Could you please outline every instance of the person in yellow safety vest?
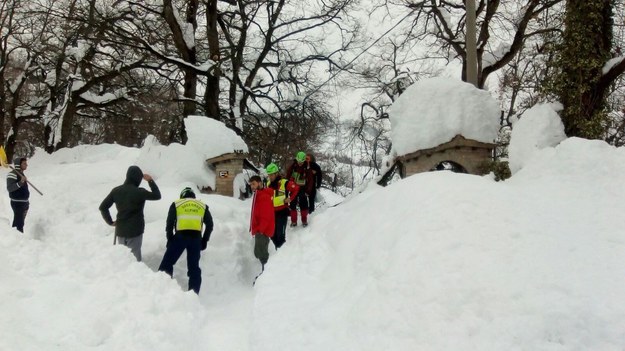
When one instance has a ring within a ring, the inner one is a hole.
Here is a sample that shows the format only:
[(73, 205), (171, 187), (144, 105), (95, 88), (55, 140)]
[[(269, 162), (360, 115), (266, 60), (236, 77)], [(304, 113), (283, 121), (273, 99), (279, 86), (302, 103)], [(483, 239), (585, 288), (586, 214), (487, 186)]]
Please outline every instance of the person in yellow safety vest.
[[(167, 240), (166, 251), (159, 267), (159, 271), (163, 271), (173, 277), (173, 267), (184, 251), (187, 250), (187, 262), (189, 282), (189, 290), (193, 290), (198, 295), (202, 281), (201, 274), (201, 270), (199, 266), (200, 256), (200, 251), (205, 250), (213, 229), (213, 220), (208, 207), (201, 201), (195, 198), (195, 194), (190, 187), (183, 189), (180, 195), (180, 199), (172, 203), (169, 209), (166, 224), (166, 230)], [(204, 227), (203, 236), (202, 233), (202, 227)]]
[(266, 166), (266, 169), (269, 179), (266, 187), (274, 189), (274, 198), (273, 196), (275, 219), (275, 229), (274, 234), (271, 239), (276, 249), (280, 248), (286, 241), (286, 229), (290, 213), (289, 204), (296, 199), (299, 189), (299, 187), (292, 181), (283, 178), (279, 173), (279, 169), (277, 165), (272, 163)]

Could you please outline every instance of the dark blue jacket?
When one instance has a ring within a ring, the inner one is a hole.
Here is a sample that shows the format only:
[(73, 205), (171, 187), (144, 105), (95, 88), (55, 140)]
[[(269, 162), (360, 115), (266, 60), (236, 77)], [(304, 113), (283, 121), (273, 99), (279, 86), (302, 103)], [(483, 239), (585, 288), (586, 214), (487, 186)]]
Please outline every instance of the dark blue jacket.
[(28, 186), (28, 183), (21, 184), (20, 181), (21, 177), (18, 172), (22, 173), (18, 163), (15, 167), (15, 170), (12, 170), (7, 176), (7, 188), (11, 201), (20, 202), (28, 202), (30, 194)]
[[(191, 237), (202, 238), (202, 244), (205, 248), (209, 240), (214, 226), (212, 216), (207, 205), (205, 207), (205, 212), (203, 220), (204, 226), (204, 231), (203, 235), (198, 231), (190, 230), (186, 230), (176, 231), (175, 234), (185, 236)], [(168, 242), (174, 237), (174, 232), (176, 224), (177, 219), (176, 208), (175, 203), (172, 203), (169, 208), (166, 223), (166, 234)]]

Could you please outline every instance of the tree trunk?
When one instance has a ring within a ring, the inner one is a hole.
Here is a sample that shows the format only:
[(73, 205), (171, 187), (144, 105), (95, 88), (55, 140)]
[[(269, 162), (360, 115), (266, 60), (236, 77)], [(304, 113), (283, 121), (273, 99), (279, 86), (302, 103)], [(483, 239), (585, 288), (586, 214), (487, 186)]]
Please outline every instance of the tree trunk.
[(605, 110), (605, 102), (606, 92), (612, 82), (606, 82), (602, 78), (603, 74), (602, 69), (611, 56), (613, 22), (612, 4), (610, 0), (568, 0), (566, 7), (565, 28), (562, 46), (557, 64), (561, 71), (555, 79), (553, 89), (559, 97), (564, 109), (561, 115), (567, 136), (574, 136), (592, 139), (602, 138), (604, 131), (604, 124), (607, 114)]
[(21, 124), (24, 120), (17, 118), (11, 118), (11, 127), (9, 135), (6, 141), (6, 147), (5, 149), (7, 157), (7, 162), (11, 163), (14, 157), (17, 142), (17, 138)]
[(477, 87), (478, 85), (478, 75), (477, 71), (478, 65), (477, 61), (476, 26), (476, 9), (475, 0), (466, 0), (466, 11), (467, 15), (466, 22), (466, 39), (465, 37), (466, 45), (466, 81)]
[[(6, 144), (4, 128), (6, 117), (5, 113), (6, 113), (5, 109), (6, 99), (6, 93), (5, 88), (3, 83), (0, 83), (0, 145), (4, 145)], [(4, 70), (0, 70), (0, 82), (4, 82)]]
[[(209, 74), (207, 77), (207, 84), (205, 92), (205, 108), (207, 116), (221, 121), (220, 115), (219, 104), (220, 89), (219, 85), (220, 75), (220, 71), (218, 67), (215, 67)], [(218, 26), (217, 19), (217, 0), (210, 0), (208, 3), (206, 15), (207, 23), (207, 36), (209, 48), (210, 59), (218, 63), (220, 59), (220, 49), (218, 32), (217, 27)]]
[(54, 145), (54, 150), (57, 151), (61, 149), (66, 147), (70, 147), (71, 143), (73, 122), (74, 124), (77, 108), (77, 97), (72, 96), (70, 101), (68, 101), (62, 117), (61, 126), (61, 135), (59, 140), (55, 146)]
[[(175, 15), (175, 10), (173, 6), (172, 0), (165, 0), (163, 3), (163, 12), (162, 14), (172, 33), (174, 45), (182, 58), (186, 63), (193, 65), (197, 65), (197, 55), (195, 42), (191, 48), (190, 43), (187, 43), (189, 33), (186, 30), (183, 23), (179, 23)], [(196, 113), (196, 97), (198, 76), (196, 71), (192, 69), (183, 69), (184, 78), (183, 89), (183, 114), (180, 121), (180, 134), (183, 144), (187, 142), (187, 136), (184, 124), (184, 119), (188, 116)], [(188, 0), (185, 19), (185, 24), (191, 24), (193, 29), (193, 38), (195, 41), (195, 31), (197, 28), (197, 15), (199, 4), (199, 0)]]

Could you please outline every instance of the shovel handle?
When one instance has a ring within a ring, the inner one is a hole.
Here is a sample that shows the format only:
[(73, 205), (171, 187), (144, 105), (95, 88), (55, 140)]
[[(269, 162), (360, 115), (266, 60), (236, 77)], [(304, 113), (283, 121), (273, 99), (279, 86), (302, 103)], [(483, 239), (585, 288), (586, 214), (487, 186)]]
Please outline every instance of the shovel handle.
[[(27, 183), (34, 189), (42, 196), (43, 196), (43, 193), (38, 189), (29, 181), (27, 179)], [(12, 166), (9, 166), (10, 168), (16, 172), (19, 176), (24, 177), (26, 177), (23, 174)]]

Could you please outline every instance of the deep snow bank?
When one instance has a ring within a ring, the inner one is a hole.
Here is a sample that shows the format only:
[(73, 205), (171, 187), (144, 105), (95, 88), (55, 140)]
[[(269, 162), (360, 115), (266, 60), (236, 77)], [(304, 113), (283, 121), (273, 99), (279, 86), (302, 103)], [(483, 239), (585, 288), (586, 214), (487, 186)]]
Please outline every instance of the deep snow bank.
[(373, 188), (339, 207), (330, 209), (306, 230), (294, 231), (286, 249), (270, 259), (268, 269), (258, 284), (254, 313), (255, 325), (272, 327), (254, 329), (252, 340), (259, 350), (620, 350), (625, 343), (625, 306), (621, 303), (625, 292), (625, 241), (621, 222), (624, 206), (625, 149), (616, 149), (601, 142), (569, 139), (554, 149), (546, 149), (508, 182), (496, 183), (487, 178), (438, 172), (412, 176), (385, 189)]
[[(84, 350), (92, 348), (102, 350), (248, 350), (247, 335), (252, 290), (250, 284), (259, 267), (252, 255), (252, 242), (248, 231), (249, 203), (216, 195), (199, 195), (209, 206), (215, 220), (215, 228), (207, 249), (202, 255), (203, 284), (199, 297), (187, 292), (186, 259), (184, 255), (175, 267), (174, 281), (162, 273), (155, 272), (165, 251), (165, 220), (169, 205), (175, 200), (183, 187), (206, 175), (203, 160), (179, 145), (167, 147), (148, 143), (141, 150), (114, 145), (84, 146), (62, 150), (51, 155), (39, 151), (29, 162), (28, 177), (44, 193), (43, 197), (33, 192), (24, 236), (8, 227), (12, 215), (5, 187), (0, 190), (0, 309), (0, 350)], [(113, 229), (104, 223), (98, 210), (99, 204), (112, 188), (123, 183), (127, 167), (137, 163), (154, 176), (162, 194), (162, 200), (147, 202), (145, 207), (146, 227), (143, 248), (144, 263), (137, 263), (126, 247), (113, 245)], [(0, 178), (6, 179), (6, 170), (0, 168)]]

